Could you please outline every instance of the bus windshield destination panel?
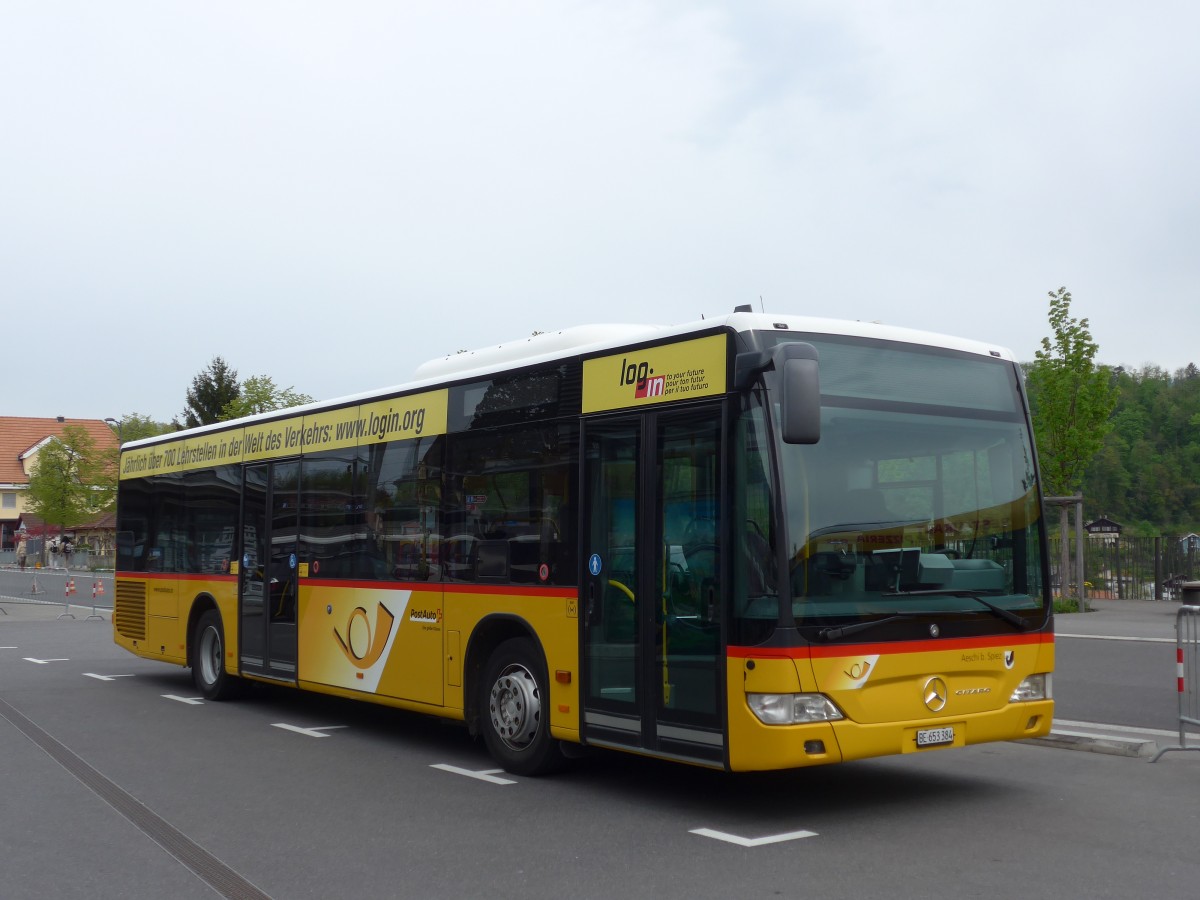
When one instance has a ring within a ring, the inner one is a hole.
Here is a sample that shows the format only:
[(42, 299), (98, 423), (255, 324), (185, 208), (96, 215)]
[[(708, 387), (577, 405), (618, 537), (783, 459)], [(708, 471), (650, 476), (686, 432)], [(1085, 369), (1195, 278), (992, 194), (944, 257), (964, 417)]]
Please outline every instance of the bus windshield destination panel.
[(882, 326), (741, 313), (670, 329), (577, 329), (425, 365), (415, 386), (213, 425), (125, 445), (120, 470), (114, 640), (140, 656), (188, 666), (206, 698), (229, 699), (252, 681), (265, 681), (465, 720), (509, 772), (536, 774), (561, 764), (566, 743), (614, 748), (736, 771), (778, 769), (1047, 734), (1052, 716), (1053, 635), (1038, 477), (1020, 371), (1010, 354), (984, 345)]

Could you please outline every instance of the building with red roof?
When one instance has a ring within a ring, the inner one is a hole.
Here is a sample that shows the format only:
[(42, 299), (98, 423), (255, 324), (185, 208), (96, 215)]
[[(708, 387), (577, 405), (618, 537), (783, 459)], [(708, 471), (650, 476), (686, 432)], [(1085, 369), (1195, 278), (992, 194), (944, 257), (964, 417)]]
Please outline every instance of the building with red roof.
[[(97, 450), (109, 452), (118, 446), (118, 436), (105, 420), (91, 419), (14, 417), (0, 416), (0, 549), (12, 549), (17, 529), (24, 526), (29, 536), (56, 535), (59, 526), (48, 526), (27, 512), (26, 505), (30, 476), (36, 469), (38, 452), (53, 439), (61, 436), (68, 427), (82, 428), (91, 438)], [(89, 524), (76, 529), (82, 533), (89, 530)]]

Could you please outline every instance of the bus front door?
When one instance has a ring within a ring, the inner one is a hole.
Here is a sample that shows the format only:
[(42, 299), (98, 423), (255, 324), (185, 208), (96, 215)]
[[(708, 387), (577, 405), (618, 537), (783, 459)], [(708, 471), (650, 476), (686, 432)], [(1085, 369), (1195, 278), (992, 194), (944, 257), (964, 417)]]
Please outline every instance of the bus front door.
[(721, 765), (725, 760), (722, 643), (721, 405), (713, 404), (682, 411), (655, 411), (587, 421), (584, 432), (586, 534), (584, 540), (583, 650), (584, 740), (593, 744), (634, 747), (662, 755)]
[(242, 515), (242, 551), (239, 569), (240, 666), (243, 672), (293, 682), (296, 676), (297, 547), (299, 462), (248, 464), (243, 472)]

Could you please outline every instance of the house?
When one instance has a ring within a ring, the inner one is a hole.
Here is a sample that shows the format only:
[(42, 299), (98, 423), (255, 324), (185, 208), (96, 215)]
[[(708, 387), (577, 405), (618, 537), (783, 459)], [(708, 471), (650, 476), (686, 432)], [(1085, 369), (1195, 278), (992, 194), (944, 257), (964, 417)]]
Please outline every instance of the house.
[(0, 550), (12, 550), (17, 529), (23, 525), (31, 536), (56, 535), (59, 529), (56, 525), (45, 525), (39, 520), (33, 520), (27, 513), (27, 493), (31, 474), (36, 470), (38, 452), (53, 439), (61, 436), (67, 427), (76, 426), (87, 432), (98, 450), (108, 452), (119, 446), (117, 436), (105, 420), (90, 419), (14, 417), (0, 416)]
[(88, 522), (80, 524), (68, 530), (73, 533), (75, 547), (88, 547), (93, 555), (100, 557), (109, 557), (115, 552), (116, 540), (116, 514), (114, 510), (100, 515)]
[(1090, 538), (1108, 544), (1115, 543), (1119, 538), (1123, 529), (1122, 525), (1102, 515), (1095, 520), (1084, 525), (1084, 529)]

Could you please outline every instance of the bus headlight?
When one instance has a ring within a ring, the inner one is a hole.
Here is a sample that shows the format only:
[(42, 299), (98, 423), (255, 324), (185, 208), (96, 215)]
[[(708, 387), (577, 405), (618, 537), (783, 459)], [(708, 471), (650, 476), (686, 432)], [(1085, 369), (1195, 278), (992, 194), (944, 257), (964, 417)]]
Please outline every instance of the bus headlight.
[(749, 693), (746, 698), (751, 709), (760, 721), (768, 725), (790, 725), (838, 720), (844, 718), (843, 714), (828, 698), (821, 694), (765, 694)]
[(1014, 703), (1052, 699), (1052, 681), (1050, 673), (1041, 673), (1027, 676), (1016, 688), (1010, 698), (1010, 702)]

